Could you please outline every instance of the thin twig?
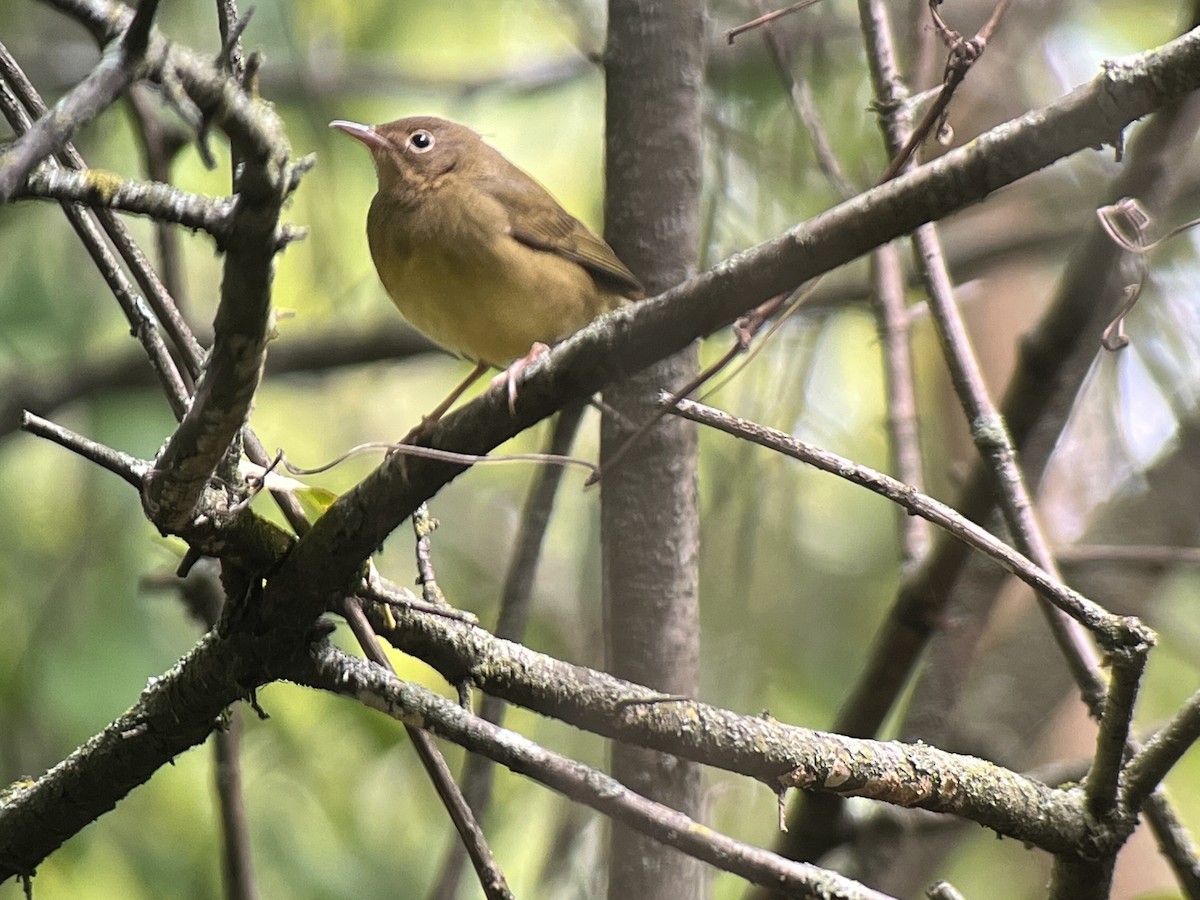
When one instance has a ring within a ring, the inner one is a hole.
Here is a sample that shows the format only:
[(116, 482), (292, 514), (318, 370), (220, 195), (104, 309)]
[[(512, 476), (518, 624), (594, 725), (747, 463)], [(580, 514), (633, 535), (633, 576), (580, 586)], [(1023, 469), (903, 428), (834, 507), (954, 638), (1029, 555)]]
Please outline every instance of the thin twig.
[[(240, 743), (243, 729), (240, 708), (230, 706), (224, 718), (224, 725), (213, 732), (214, 783), (217, 795), (222, 845), (222, 872), (225, 889), (225, 900), (256, 900), (258, 893), (254, 876), (253, 861), (242, 783)], [(206, 632), (217, 624), (225, 604), (225, 596), (216, 561), (204, 561), (183, 578), (176, 576), (147, 578), (142, 581), (143, 588), (172, 591)]]
[[(1018, 549), (1058, 581), (1062, 579), (1033, 511), (1033, 503), (1017, 460), (1012, 437), (988, 390), (959, 309), (936, 227), (931, 224), (918, 227), (913, 236), (915, 253), (925, 286), (931, 313), (953, 383), (981, 457), (989, 465), (1002, 513)], [(1052, 631), (1093, 715), (1097, 715), (1105, 692), (1095, 651), (1080, 630), (1058, 613), (1043, 606)], [(884, 81), (885, 77), (900, 78), (894, 66), (879, 64), (871, 67), (883, 126), (890, 148), (906, 144), (911, 135), (906, 134), (907, 125), (893, 101), (906, 93), (901, 81)], [(999, 0), (990, 19), (976, 36), (971, 52), (960, 52), (962, 76), (987, 43), (1007, 7), (1008, 0)], [(936, 10), (937, 0), (932, 0), (930, 9), (946, 41), (956, 48), (962, 43), (960, 35), (948, 33)], [(872, 49), (893, 55), (889, 33), (878, 33), (871, 42)], [(907, 162), (900, 154), (898, 172)]]
[(1200, 738), (1200, 690), (1191, 696), (1172, 716), (1170, 721), (1153, 735), (1132, 758), (1126, 767), (1121, 788), (1121, 798), (1130, 809), (1140, 809), (1145, 801), (1182, 757)]
[(249, 828), (245, 807), (241, 762), (241, 737), (243, 730), (240, 710), (230, 708), (228, 724), (214, 734), (214, 779), (219, 800), (222, 844), (222, 866), (227, 900), (255, 900), (259, 895), (254, 874)]
[[(919, 429), (911, 340), (911, 319), (905, 301), (903, 273), (897, 245), (889, 243), (872, 253), (871, 266), (876, 319), (881, 341), (887, 399), (887, 423), (892, 466), (899, 480), (919, 490), (924, 489), (925, 481)], [(900, 553), (904, 566), (912, 566), (927, 554), (930, 542), (929, 524), (920, 517), (901, 515), (898, 521)]]
[(1098, 821), (1106, 821), (1119, 810), (1118, 795), (1126, 755), (1130, 750), (1130, 733), (1135, 703), (1144, 673), (1149, 645), (1112, 653), (1109, 657), (1111, 676), (1099, 725), (1093, 762), (1084, 784), (1089, 813)]
[(91, 440), (25, 410), (22, 416), (21, 429), (29, 433), (52, 441), (121, 478), (139, 491), (150, 468), (150, 463)]
[(1160, 851), (1169, 864), (1181, 890), (1189, 900), (1200, 900), (1200, 849), (1196, 845), (1189, 829), (1182, 821), (1177, 810), (1160, 785), (1146, 800), (1141, 808), (1152, 827)]
[[(490, 900), (513, 900), (513, 896), (499, 867), (496, 862), (475, 816), (463, 796), (434, 740), (426, 731), (414, 724), (406, 722), (405, 729), (442, 802), (462, 840), (475, 867), (486, 897)], [(350, 597), (343, 602), (343, 614), (368, 658), (396, 681), (396, 673), (377, 636), (356, 598)]]
[(244, 88), (246, 84), (246, 61), (241, 38), (254, 12), (253, 8), (248, 9), (245, 15), (239, 15), (235, 0), (216, 0), (218, 27), (222, 45), (218, 60), (234, 77), (237, 82)]
[[(142, 151), (146, 174), (151, 180), (166, 184), (171, 182), (172, 163), (178, 154), (190, 141), (190, 133), (177, 121), (158, 114), (147, 89), (140, 85), (134, 85), (128, 93), (127, 100)], [(155, 237), (159, 255), (158, 264), (164, 287), (181, 313), (188, 305), (183, 275), (183, 263), (178, 231), (165, 223), (158, 220), (155, 224)]]
[(417, 580), (426, 603), (433, 606), (451, 606), (438, 585), (432, 557), (432, 549), (431, 536), (440, 523), (430, 515), (427, 504), (422, 503), (412, 515), (412, 525), (416, 541), (415, 553), (418, 576)]
[(975, 549), (986, 554), (1007, 571), (1015, 575), (1064, 612), (1093, 632), (1103, 646), (1114, 648), (1154, 644), (1154, 633), (1135, 619), (1115, 615), (1055, 579), (1048, 573), (979, 526), (965, 519), (949, 507), (882, 473), (773, 429), (729, 415), (719, 410), (685, 399), (674, 402), (672, 411), (685, 417), (792, 457), (879, 494), (937, 525)]
[[(61, 203), (64, 213), (90, 255), (130, 324), (132, 333), (140, 342), (162, 386), (175, 417), (181, 417), (186, 408), (188, 392), (177, 367), (166, 347), (150, 313), (107, 246), (91, 215), (86, 210), (69, 203)], [(0, 110), (14, 131), (21, 133), (32, 124), (25, 107), (10, 90), (13, 80), (8, 76), (15, 63), (5, 47), (0, 46), (0, 104)]]
[[(973, 440), (981, 457), (990, 468), (1000, 508), (1016, 547), (1057, 580), (1061, 581), (1052, 552), (1033, 511), (1033, 501), (1018, 463), (1014, 444), (1008, 428), (991, 397), (956, 301), (935, 227), (927, 224), (914, 233), (915, 248), (926, 286), (930, 307), (954, 388), (970, 426)], [(1058, 613), (1043, 607), (1049, 625), (1091, 713), (1098, 718), (1104, 695), (1104, 683), (1100, 673), (1100, 660), (1086, 636)]]
[(317, 474), (329, 471), (352, 457), (382, 450), (387, 451), (388, 455), (394, 454), (461, 464), (465, 466), (521, 463), (541, 464), (548, 467), (563, 468), (570, 466), (578, 466), (594, 473), (598, 468), (595, 464), (583, 459), (559, 454), (530, 453), (493, 455), (469, 454), (404, 443), (380, 442), (376, 441), (358, 444), (327, 462), (311, 468), (297, 466), (285, 459), (282, 464), (290, 474), (304, 476)]
[(810, 136), (817, 165), (841, 199), (847, 199), (859, 193), (844, 174), (806, 80), (799, 79), (793, 74), (794, 62), (788, 49), (783, 44), (779, 32), (768, 23), (783, 13), (766, 14), (766, 0), (756, 0), (756, 6), (762, 15), (758, 21), (763, 24), (763, 38), (774, 61), (776, 70), (789, 94), (794, 111)]
[[(925, 485), (916, 419), (916, 405), (909, 331), (909, 318), (904, 301), (904, 281), (897, 249), (890, 243), (876, 249), (871, 255), (873, 295), (883, 350), (885, 382), (888, 398), (890, 445), (894, 468), (899, 479), (919, 489)], [(806, 82), (796, 79), (792, 73), (794, 64), (776, 29), (764, 23), (763, 37), (776, 64), (776, 69), (788, 92), (798, 119), (810, 135), (818, 165), (835, 191), (845, 200), (857, 193), (842, 171)], [(928, 525), (922, 518), (901, 514), (899, 520), (902, 559), (910, 563), (922, 557), (928, 548)], [(765, 13), (764, 0), (757, 0), (758, 10)]]
[(1092, 564), (1134, 565), (1152, 567), (1162, 567), (1178, 565), (1200, 566), (1200, 547), (1148, 545), (1115, 545), (1085, 544), (1062, 547), (1054, 551), (1060, 565), (1078, 566)]
[(227, 235), (229, 221), (235, 201), (231, 198), (212, 197), (186, 192), (167, 184), (129, 180), (115, 174), (94, 169), (76, 170), (57, 168), (42, 168), (32, 173), (18, 190), (15, 199), (30, 198), (52, 199), (64, 203), (74, 203), (93, 208), (103, 207), (150, 217), (160, 223), (176, 223), (193, 230), (203, 230), (223, 241)]
[[(769, 299), (738, 319), (733, 326), (734, 342), (724, 354), (690, 379), (672, 395), (675, 400), (688, 397), (723, 371), (740, 355), (746, 354), (741, 366), (736, 367), (727, 378), (714, 387), (709, 393), (719, 390), (760, 352), (763, 345), (801, 305), (815, 287), (818, 279), (803, 289), (787, 294), (780, 294)], [(598, 483), (604, 475), (616, 467), (638, 443), (669, 411), (669, 405), (660, 405), (647, 420), (638, 425), (627, 422), (623, 423), (624, 428), (631, 431), (622, 444), (606, 455), (603, 467), (596, 467), (583, 485), (588, 488)], [(786, 310), (758, 344), (753, 344), (753, 340), (762, 328), (786, 303)]]
[(771, 12), (760, 16), (743, 24), (730, 29), (725, 32), (726, 39), (729, 44), (733, 44), (737, 36), (748, 31), (766, 24), (782, 17), (803, 10), (813, 5), (820, 0), (801, 0), (801, 1), (783, 9)]
[[(182, 358), (185, 372), (194, 379), (198, 373), (205, 353), (176, 307), (170, 294), (162, 284), (125, 226), (109, 209), (94, 209), (94, 215), (124, 260), (135, 280), (144, 293), (156, 317)], [(0, 44), (0, 73), (33, 117), (46, 117), (47, 108), (40, 95), (8, 52)], [(85, 161), (72, 144), (66, 143), (58, 157), (63, 167), (82, 171), (88, 169)], [(101, 255), (111, 256), (101, 240), (98, 248), (93, 246), (93, 239), (80, 235), (94, 259)]]
[(942, 0), (930, 0), (930, 9), (939, 33), (947, 45), (949, 51), (946, 63), (942, 89), (880, 178), (880, 183), (891, 180), (904, 168), (915, 151), (936, 126), (940, 133), (943, 129), (946, 111), (954, 94), (970, 69), (982, 55), (991, 36), (1009, 4), (1009, 0), (999, 0), (993, 10), (991, 17), (972, 39), (964, 39), (961, 34), (947, 27), (937, 11), (937, 6)]
[[(545, 536), (563, 474), (561, 467), (541, 467), (536, 474), (527, 496), (502, 591), (495, 633), (497, 637), (516, 642), (523, 641), (532, 605), (533, 587)], [(463, 793), (478, 819), (485, 820), (491, 805), (495, 766), (492, 760), (483, 755), (471, 754), (466, 759), (462, 776)], [(569, 452), (586, 407), (578, 403), (564, 409), (555, 419), (547, 450), (549, 456), (565, 456)], [(464, 845), (456, 841), (451, 847), (431, 896), (432, 900), (452, 900), (456, 895), (465, 858)], [(502, 725), (507, 704), (492, 694), (483, 694), (480, 717), (496, 726)]]
[(950, 883), (943, 880), (937, 882), (926, 891), (926, 896), (931, 900), (965, 900), (964, 896)]

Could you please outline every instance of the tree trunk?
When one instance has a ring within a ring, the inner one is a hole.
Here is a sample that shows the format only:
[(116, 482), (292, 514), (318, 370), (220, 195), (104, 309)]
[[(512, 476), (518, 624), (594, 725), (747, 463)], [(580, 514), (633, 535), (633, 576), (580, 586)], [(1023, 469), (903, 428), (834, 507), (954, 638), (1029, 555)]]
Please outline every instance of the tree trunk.
[[(619, 256), (643, 281), (652, 295), (693, 273), (697, 257), (701, 155), (701, 93), (703, 82), (703, 8), (697, 0), (666, 3), (610, 0), (607, 52), (606, 235)], [(698, 524), (695, 428), (670, 418), (653, 428), (602, 481), (602, 534), (606, 638), (611, 672), (671, 694), (695, 695), (698, 681)], [(704, 896), (704, 870), (697, 862), (614, 823), (609, 870), (609, 897), (678, 900)], [(613, 775), (640, 793), (696, 817), (700, 806), (699, 768), (669, 755), (617, 744), (612, 757)], [(645, 421), (653, 413), (659, 390), (675, 388), (696, 370), (697, 355), (694, 347), (606, 391), (605, 399), (620, 415), (604, 417), (601, 463), (631, 435), (625, 424)]]

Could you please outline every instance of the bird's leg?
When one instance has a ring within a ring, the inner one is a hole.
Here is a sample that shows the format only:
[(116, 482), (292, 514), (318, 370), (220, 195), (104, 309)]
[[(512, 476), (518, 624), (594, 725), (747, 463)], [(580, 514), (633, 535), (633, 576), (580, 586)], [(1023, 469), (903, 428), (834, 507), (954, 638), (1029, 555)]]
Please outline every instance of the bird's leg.
[(510, 414), (515, 414), (515, 405), (517, 397), (516, 379), (525, 368), (539, 358), (549, 352), (549, 346), (540, 342), (535, 342), (526, 356), (511, 363), (507, 368), (492, 379), (489, 389), (494, 389), (503, 383), (506, 387)]
[(481, 362), (454, 388), (448, 396), (439, 403), (432, 412), (423, 417), (420, 423), (416, 426), (401, 440), (401, 444), (413, 444), (426, 432), (431, 429), (472, 384), (490, 368), (487, 364)]
[[(486, 363), (481, 362), (446, 396), (400, 443), (413, 443), (437, 422), (476, 380), (491, 367)], [(517, 396), (516, 379), (523, 370), (534, 361), (549, 352), (549, 346), (540, 342), (535, 342), (526, 356), (514, 362), (506, 369), (493, 378), (490, 388), (494, 388), (501, 384), (506, 386), (509, 410), (515, 414), (515, 404)]]
[(468, 374), (432, 412), (423, 418), (421, 428), (425, 429), (434, 425), (466, 391), (466, 390), (491, 367), (487, 364), (481, 362), (476, 364), (475, 368)]

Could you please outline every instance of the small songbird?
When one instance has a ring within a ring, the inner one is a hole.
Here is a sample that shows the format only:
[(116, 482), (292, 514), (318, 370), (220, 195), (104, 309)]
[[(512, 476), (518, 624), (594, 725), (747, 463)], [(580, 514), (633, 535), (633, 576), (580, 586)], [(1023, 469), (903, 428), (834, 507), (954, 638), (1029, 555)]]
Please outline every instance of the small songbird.
[(564, 210), (545, 188), (463, 125), (435, 117), (417, 116), (375, 126), (340, 120), (329, 123), (367, 146), (375, 163), (379, 186), (367, 216), (367, 237), (374, 264), (387, 292), (408, 322), (445, 349), (478, 363), (476, 369), (425, 421), (435, 421), (487, 367), (507, 367), (510, 407), (515, 400), (514, 375), (529, 359), (588, 324), (600, 314), (644, 295), (642, 285), (602, 239)]

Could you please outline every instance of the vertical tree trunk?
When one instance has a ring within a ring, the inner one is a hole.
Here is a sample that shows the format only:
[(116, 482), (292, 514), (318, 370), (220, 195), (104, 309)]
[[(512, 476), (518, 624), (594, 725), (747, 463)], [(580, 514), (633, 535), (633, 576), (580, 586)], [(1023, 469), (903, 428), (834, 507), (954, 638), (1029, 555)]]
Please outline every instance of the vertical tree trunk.
[[(697, 258), (703, 70), (703, 9), (699, 0), (610, 0), (606, 59), (607, 89), (606, 163), (607, 167), (606, 236), (620, 257), (642, 279), (651, 295), (693, 273)], [(652, 430), (602, 481), (602, 534), (606, 635), (609, 663), (614, 674), (675, 694), (695, 695), (698, 678), (699, 639), (697, 570), (699, 529), (696, 490), (696, 435), (691, 425), (670, 418)], [(608, 894), (612, 900), (690, 900), (704, 895), (704, 872), (699, 863), (613, 823)], [(700, 773), (696, 766), (664, 754), (617, 744), (612, 754), (613, 775), (637, 791), (694, 816), (700, 807)], [(676, 388), (696, 369), (697, 357), (694, 347), (607, 391), (604, 399), (624, 418), (606, 416), (602, 428), (602, 461), (629, 438), (624, 423), (645, 421), (653, 412), (659, 390)]]

